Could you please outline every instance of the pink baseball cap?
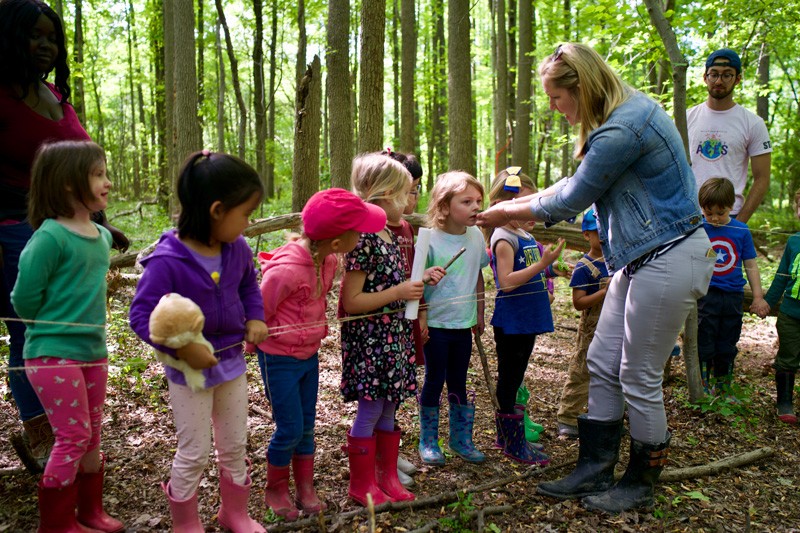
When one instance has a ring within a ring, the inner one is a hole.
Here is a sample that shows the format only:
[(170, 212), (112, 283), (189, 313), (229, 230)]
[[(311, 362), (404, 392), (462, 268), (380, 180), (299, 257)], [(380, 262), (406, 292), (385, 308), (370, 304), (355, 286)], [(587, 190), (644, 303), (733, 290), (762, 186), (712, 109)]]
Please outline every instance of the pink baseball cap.
[(346, 190), (339, 188), (332, 188), (315, 193), (307, 202), (302, 211), (302, 219), (305, 233), (311, 240), (323, 240), (337, 237), (348, 231), (355, 231), (363, 233), (376, 233), (384, 228), (387, 220), (385, 212), (378, 206), (364, 202), (361, 198)]

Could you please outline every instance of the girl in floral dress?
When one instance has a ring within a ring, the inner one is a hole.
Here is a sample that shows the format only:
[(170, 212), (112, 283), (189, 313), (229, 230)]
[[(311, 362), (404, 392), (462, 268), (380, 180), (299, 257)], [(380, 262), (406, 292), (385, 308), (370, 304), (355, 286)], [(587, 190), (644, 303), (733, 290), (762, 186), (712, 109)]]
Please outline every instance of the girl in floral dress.
[[(345, 319), (340, 330), (343, 356), (341, 390), (345, 401), (358, 401), (356, 420), (347, 436), (350, 467), (349, 496), (364, 506), (370, 493), (375, 505), (389, 501), (411, 500), (415, 497), (400, 484), (396, 470), (400, 432), (395, 426), (395, 410), (400, 403), (417, 392), (415, 369), (415, 352), (411, 321), (404, 318), (404, 309), (406, 300), (417, 300), (423, 295), (423, 283), (408, 281), (405, 275), (405, 260), (395, 235), (386, 227), (378, 233), (363, 233), (357, 247), (345, 257), (345, 270), (340, 297), (340, 313)], [(389, 220), (398, 220), (404, 210), (411, 181), (408, 171), (399, 162), (380, 154), (366, 154), (356, 158), (353, 163), (352, 184), (354, 192), (367, 202), (377, 205), (385, 211)], [(427, 274), (437, 281), (443, 276), (444, 270), (431, 269)]]

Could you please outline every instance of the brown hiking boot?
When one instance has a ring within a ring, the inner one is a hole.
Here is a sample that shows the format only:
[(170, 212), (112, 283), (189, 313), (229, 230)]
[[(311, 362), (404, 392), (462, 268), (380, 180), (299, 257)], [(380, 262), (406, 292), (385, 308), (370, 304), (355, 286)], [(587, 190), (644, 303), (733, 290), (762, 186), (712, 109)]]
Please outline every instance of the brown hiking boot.
[(23, 425), (24, 430), (22, 434), (12, 437), (12, 444), (17, 452), (26, 468), (33, 474), (42, 473), (49, 458), (54, 442), (54, 438), (50, 424), (45, 414), (42, 414), (24, 422)]

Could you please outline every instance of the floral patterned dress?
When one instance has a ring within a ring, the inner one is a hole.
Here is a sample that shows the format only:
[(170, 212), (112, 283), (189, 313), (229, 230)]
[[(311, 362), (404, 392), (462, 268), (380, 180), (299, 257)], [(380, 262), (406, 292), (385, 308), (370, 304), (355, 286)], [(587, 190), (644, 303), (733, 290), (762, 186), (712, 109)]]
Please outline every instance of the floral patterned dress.
[[(344, 321), (341, 327), (341, 339), (343, 356), (341, 390), (346, 401), (387, 399), (397, 404), (416, 393), (417, 387), (415, 369), (415, 349), (412, 332), (412, 322), (404, 318), (402, 309), (405, 305), (404, 301), (399, 300), (390, 303), (381, 310), (377, 309), (363, 314), (371, 316)], [(378, 292), (406, 281), (405, 262), (395, 235), (391, 233), (392, 243), (387, 243), (376, 234), (365, 233), (354, 250), (345, 256), (345, 270), (362, 270), (367, 274), (363, 289), (367, 293)]]

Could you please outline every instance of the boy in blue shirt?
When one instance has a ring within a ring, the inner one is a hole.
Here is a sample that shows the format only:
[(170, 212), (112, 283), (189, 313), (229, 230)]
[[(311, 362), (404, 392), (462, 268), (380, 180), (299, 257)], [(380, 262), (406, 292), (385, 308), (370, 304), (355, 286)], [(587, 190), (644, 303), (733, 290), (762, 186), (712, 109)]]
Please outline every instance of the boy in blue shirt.
[[(779, 347), (774, 363), (777, 394), (777, 414), (781, 421), (790, 424), (797, 424), (797, 418), (793, 409), (793, 393), (795, 382), (795, 375), (800, 365), (800, 284), (797, 279), (800, 272), (800, 232), (789, 237), (775, 276), (765, 297), (769, 305), (773, 307), (777, 305), (782, 296), (782, 302), (779, 309), (776, 325), (779, 341)], [(800, 219), (800, 189), (795, 194), (795, 214)]]
[(726, 178), (714, 177), (706, 181), (701, 187), (699, 193), (699, 202), (704, 215), (704, 226), (712, 246), (717, 254), (717, 259), (707, 295), (698, 300), (698, 351), (704, 387), (708, 393), (711, 376), (720, 385), (723, 391), (729, 391), (732, 378), (734, 360), (738, 352), (737, 345), (741, 332), (745, 281), (742, 270), (742, 264), (753, 293), (753, 300), (750, 311), (764, 317), (769, 311), (769, 304), (764, 300), (752, 237), (747, 225), (729, 216), (735, 201), (734, 185)]
[(581, 311), (581, 317), (578, 330), (578, 347), (570, 362), (567, 380), (563, 388), (557, 418), (559, 438), (578, 439), (577, 417), (584, 412), (588, 399), (589, 376), (586, 358), (589, 345), (593, 338), (605, 296), (609, 275), (602, 252), (594, 210), (590, 209), (583, 217), (582, 226), (583, 235), (590, 245), (590, 249), (576, 265), (571, 278), (570, 285), (573, 289), (573, 304), (576, 310)]

